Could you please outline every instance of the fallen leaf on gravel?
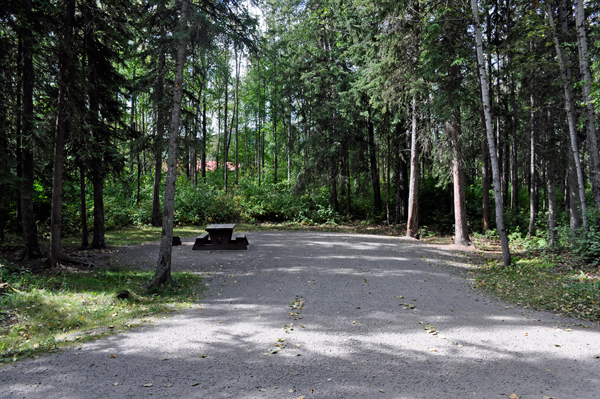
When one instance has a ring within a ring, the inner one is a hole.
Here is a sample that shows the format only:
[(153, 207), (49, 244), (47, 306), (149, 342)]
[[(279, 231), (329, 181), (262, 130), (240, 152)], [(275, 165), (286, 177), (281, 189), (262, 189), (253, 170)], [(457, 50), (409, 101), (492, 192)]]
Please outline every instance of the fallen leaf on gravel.
[(543, 399), (558, 399), (557, 397), (553, 397), (545, 395), (543, 395)]
[(298, 397), (298, 399), (305, 399), (305, 398), (304, 394), (303, 396)]
[(430, 352), (436, 352), (439, 350), (435, 349), (431, 348), (433, 349), (429, 349)]
[(169, 359), (167, 358), (160, 358), (159, 361), (166, 361)]
[(192, 386), (196, 386), (200, 385), (200, 382), (195, 382), (190, 385)]
[(385, 393), (385, 391), (383, 390), (379, 390), (380, 393)]
[(143, 384), (143, 387), (152, 387), (153, 385), (153, 383), (147, 383)]
[(115, 386), (118, 386), (119, 384), (119, 382), (116, 382), (111, 385)]
[(557, 344), (555, 344), (555, 347), (559, 347), (560, 349), (561, 345)]
[(512, 394), (507, 398), (512, 399), (520, 399), (520, 397), (515, 394)]
[(205, 358), (208, 356), (206, 354), (202, 354), (201, 356), (200, 354), (200, 358)]
[(172, 387), (173, 385), (174, 384), (166, 383), (163, 385), (168, 388)]
[(115, 358), (118, 357), (114, 354), (111, 354), (110, 357), (111, 358)]
[(292, 393), (295, 392), (295, 389), (291, 388), (293, 389), (289, 389), (288, 392)]

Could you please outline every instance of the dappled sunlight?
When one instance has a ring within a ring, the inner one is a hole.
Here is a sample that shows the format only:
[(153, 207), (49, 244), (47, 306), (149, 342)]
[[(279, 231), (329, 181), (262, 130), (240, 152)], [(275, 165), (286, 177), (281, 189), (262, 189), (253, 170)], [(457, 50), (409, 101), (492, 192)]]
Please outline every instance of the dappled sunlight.
[[(358, 398), (457, 398), (466, 395), (479, 398), (505, 397), (514, 392), (531, 395), (544, 387), (550, 396), (592, 398), (599, 384), (595, 354), (600, 354), (597, 326), (576, 326), (572, 320), (512, 306), (488, 296), (466, 283), (460, 270), (466, 263), (456, 253), (419, 243), (414, 252), (386, 238), (367, 240), (362, 236), (304, 233), (254, 233), (252, 251), (217, 251), (195, 254), (192, 267), (188, 252), (180, 251), (173, 261), (174, 268), (188, 269), (205, 276), (209, 288), (202, 302), (171, 318), (156, 313), (150, 322), (125, 333), (82, 344), (82, 348), (35, 360), (25, 370), (11, 369), (9, 385), (16, 391), (35, 393), (36, 397), (127, 397), (131, 391), (142, 390), (145, 396), (224, 398)], [(81, 380), (74, 395), (64, 390), (60, 380)], [(110, 383), (98, 387), (99, 376), (110, 376)], [(120, 374), (117, 367), (125, 367), (132, 372)], [(34, 389), (28, 380), (42, 380)], [(369, 248), (366, 255), (356, 247)]]

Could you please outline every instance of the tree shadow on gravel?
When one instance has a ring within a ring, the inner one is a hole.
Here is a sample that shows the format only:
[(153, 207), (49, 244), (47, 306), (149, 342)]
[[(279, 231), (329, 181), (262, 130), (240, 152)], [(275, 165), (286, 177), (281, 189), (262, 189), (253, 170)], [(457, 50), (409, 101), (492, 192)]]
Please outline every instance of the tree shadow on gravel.
[(578, 321), (519, 308), (486, 295), (463, 278), (468, 267), (454, 254), (446, 255), (440, 248), (396, 238), (320, 233), (252, 233), (250, 251), (182, 253), (185, 257), (174, 258), (174, 269), (210, 274), (210, 294), (199, 306), (150, 326), (83, 345), (83, 349), (68, 351), (0, 369), (1, 396), (37, 398), (172, 397), (199, 398), (443, 398), (505, 398), (514, 393), (523, 398), (591, 398), (599, 396), (599, 360), (592, 357), (600, 353), (598, 326), (577, 326)]

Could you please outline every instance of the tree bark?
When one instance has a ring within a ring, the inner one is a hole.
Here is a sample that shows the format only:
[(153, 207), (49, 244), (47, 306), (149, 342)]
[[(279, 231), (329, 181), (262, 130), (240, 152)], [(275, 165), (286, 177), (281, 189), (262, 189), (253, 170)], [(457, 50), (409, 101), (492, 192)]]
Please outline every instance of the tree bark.
[(168, 150), (168, 168), (165, 186), (165, 190), (163, 218), (163, 223), (159, 255), (157, 264), (155, 274), (152, 280), (147, 286), (149, 288), (172, 283), (171, 270), (171, 263), (174, 213), (175, 187), (177, 176), (177, 152), (179, 137), (179, 129), (181, 113), (181, 105), (183, 90), (183, 73), (185, 65), (185, 57), (187, 41), (187, 22), (188, 0), (182, 0), (180, 17), (179, 30), (180, 37), (177, 50), (176, 69), (175, 74), (173, 104)]
[(490, 192), (490, 182), (489, 171), (490, 167), (489, 163), (489, 151), (486, 139), (482, 139), (481, 141), (482, 155), (482, 201), (483, 223), (483, 231), (485, 232), (492, 228), (491, 222), (490, 201), (489, 190)]
[(57, 105), (58, 111), (55, 128), (53, 170), (50, 237), (50, 250), (47, 262), (50, 267), (54, 267), (59, 263), (63, 256), (61, 243), (62, 221), (63, 180), (64, 158), (64, 148), (67, 131), (68, 115), (68, 86), (69, 84), (72, 41), (75, 12), (75, 0), (66, 0), (66, 11), (64, 23), (64, 30), (59, 45), (59, 68), (58, 91), (58, 101)]
[[(518, 175), (517, 152), (517, 119), (514, 73), (511, 71), (510, 81), (511, 114), (511, 139), (510, 158), (511, 202), (511, 209), (514, 214), (518, 213), (519, 205), (519, 194)], [(510, 57), (509, 59), (509, 65), (511, 62)]]
[(239, 182), (239, 88), (240, 66), (240, 61), (238, 57), (238, 50), (236, 45), (235, 50), (235, 55), (236, 63), (235, 61), (236, 74), (235, 97), (235, 185), (237, 186)]
[(416, 94), (413, 94), (412, 102), (411, 117), (412, 122), (411, 127), (411, 146), (410, 169), (409, 195), (408, 202), (407, 236), (414, 238), (419, 238), (418, 209), (419, 170), (418, 134), (418, 126), (417, 103)]
[(537, 157), (536, 149), (537, 143), (537, 135), (535, 127), (535, 103), (533, 93), (530, 96), (531, 109), (530, 112), (530, 185), (530, 218), (528, 231), (528, 235), (532, 237), (536, 234), (535, 224), (539, 206), (538, 189)]
[(225, 85), (224, 112), (223, 147), (223, 153), (224, 157), (223, 162), (223, 168), (224, 188), (227, 192), (228, 184), (228, 155), (230, 138), (227, 121), (228, 121), (228, 98), (229, 94), (228, 90), (229, 80), (229, 57), (227, 57), (227, 62), (225, 76)]
[(506, 230), (504, 223), (504, 212), (499, 169), (496, 153), (490, 106), (490, 100), (488, 90), (487, 76), (484, 65), (483, 49), (481, 31), (479, 23), (479, 12), (477, 4), (477, 0), (471, 0), (472, 11), (473, 15), (477, 54), (477, 62), (479, 70), (479, 76), (481, 80), (481, 87), (486, 129), (492, 169), (495, 199), (496, 217), (496, 225), (499, 235), (501, 243), (503, 262), (505, 266), (511, 265), (511, 258)]
[(577, 183), (579, 195), (579, 201), (581, 205), (581, 218), (584, 229), (588, 230), (587, 213), (587, 205), (585, 195), (585, 187), (583, 175), (583, 170), (579, 156), (579, 150), (578, 146), (575, 116), (575, 105), (573, 97), (573, 92), (571, 80), (571, 69), (563, 55), (561, 46), (558, 37), (551, 9), (547, 5), (546, 13), (552, 29), (552, 33), (560, 69), (565, 99), (565, 106), (567, 113), (567, 117), (569, 128), (572, 156), (577, 177)]
[[(24, 247), (23, 258), (29, 259), (41, 256), (33, 204), (34, 184), (34, 156), (33, 152), (34, 138), (34, 105), (33, 101), (34, 77), (33, 51), (34, 45), (31, 31), (22, 32), (22, 138), (21, 159), (23, 183), (21, 187), (21, 216), (24, 238)], [(21, 0), (28, 22), (32, 17), (32, 5), (31, 0)], [(23, 26), (23, 30), (28, 30), (28, 26)]]
[(452, 118), (447, 124), (447, 128), (451, 140), (453, 153), (452, 162), (453, 188), (455, 227), (455, 245), (470, 246), (471, 244), (468, 233), (468, 227), (466, 209), (465, 178), (462, 157), (462, 147), (460, 142), (461, 128), (461, 122), (460, 107), (456, 105), (456, 108), (452, 114)]
[(555, 160), (558, 156), (556, 149), (555, 151), (554, 130), (554, 117), (553, 108), (549, 107), (547, 115), (547, 127), (546, 131), (547, 135), (547, 140), (549, 148), (549, 156), (547, 162), (547, 180), (548, 202), (548, 243), (551, 248), (557, 244), (557, 211), (556, 198), (555, 175)]
[(382, 205), (380, 188), (379, 179), (379, 174), (377, 164), (375, 139), (374, 138), (374, 125), (370, 115), (367, 120), (368, 136), (368, 140), (370, 161), (370, 165), (371, 177), (374, 199), (374, 207), (376, 212), (379, 213), (382, 211)]
[(82, 236), (81, 247), (86, 249), (89, 245), (88, 236), (87, 211), (86, 196), (85, 173), (85, 169), (84, 164), (82, 159), (79, 163), (80, 185), (80, 203), (81, 225), (81, 234)]
[(580, 68), (583, 79), (583, 99), (585, 103), (585, 110), (587, 134), (587, 140), (590, 160), (589, 164), (590, 174), (590, 179), (594, 201), (597, 208), (600, 210), (600, 156), (598, 150), (598, 146), (595, 122), (595, 114), (591, 96), (591, 84), (592, 80), (589, 66), (587, 41), (585, 25), (585, 16), (583, 0), (576, 0), (575, 4), (576, 12), (576, 26), (579, 52)]
[[(165, 118), (164, 92), (165, 62), (165, 51), (161, 44), (158, 50), (159, 51), (158, 68), (158, 74), (155, 89), (155, 103), (157, 118), (155, 130), (156, 131), (154, 147), (154, 165), (153, 198), (151, 216), (151, 226), (158, 227), (162, 225), (162, 219), (160, 209), (160, 192), (162, 169), (162, 144), (164, 136)], [(162, 38), (165, 33), (161, 33)]]
[(207, 133), (206, 104), (206, 94), (203, 94), (202, 107), (202, 142), (201, 165), (201, 175), (204, 182), (206, 178), (206, 149)]

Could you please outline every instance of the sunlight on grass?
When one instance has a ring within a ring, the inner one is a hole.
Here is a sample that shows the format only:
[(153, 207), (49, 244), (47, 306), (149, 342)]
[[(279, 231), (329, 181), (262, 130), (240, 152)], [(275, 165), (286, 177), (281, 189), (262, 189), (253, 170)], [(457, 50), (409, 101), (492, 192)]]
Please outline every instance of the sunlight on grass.
[[(173, 277), (179, 285), (151, 295), (141, 286), (152, 278), (153, 273), (124, 270), (123, 269), (65, 272), (52, 274), (34, 275), (27, 270), (12, 265), (0, 264), (0, 282), (7, 282), (11, 287), (0, 299), (0, 361), (11, 361), (21, 355), (30, 355), (36, 352), (53, 350), (59, 345), (129, 328), (141, 322), (140, 318), (159, 313), (168, 313), (183, 307), (190, 306), (200, 298), (204, 288), (201, 277), (190, 273), (173, 273)], [(116, 296), (117, 292), (128, 290), (129, 298), (120, 300)]]
[(480, 273), (477, 279), (478, 286), (496, 294), (506, 300), (538, 310), (546, 310), (558, 314), (578, 318), (592, 320), (600, 320), (600, 279), (590, 277), (581, 271), (563, 270), (557, 268), (551, 260), (541, 257), (534, 257), (528, 259), (516, 260), (514, 266), (506, 267), (499, 261), (491, 261), (480, 268)]

